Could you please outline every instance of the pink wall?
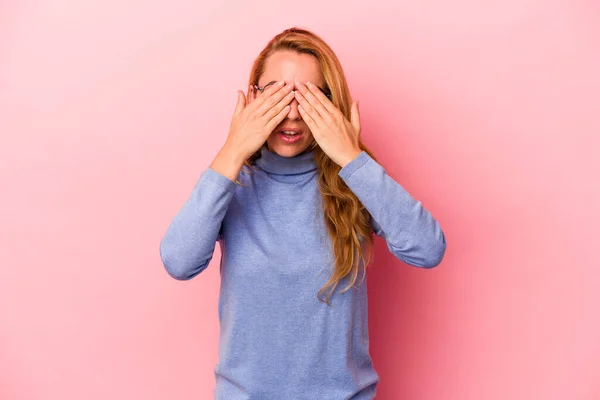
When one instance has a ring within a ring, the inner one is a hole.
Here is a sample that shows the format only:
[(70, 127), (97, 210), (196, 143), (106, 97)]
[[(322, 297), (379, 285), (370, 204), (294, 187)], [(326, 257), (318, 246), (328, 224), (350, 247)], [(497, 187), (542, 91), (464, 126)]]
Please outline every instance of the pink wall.
[(253, 58), (272, 35), (296, 23), (320, 33), (340, 56), (355, 97), (361, 100), (364, 138), (390, 173), (434, 212), (447, 233), (449, 248), (442, 266), (429, 272), (409, 267), (394, 259), (378, 240), (376, 262), (369, 275), (371, 350), (381, 378), (378, 400), (600, 399), (599, 236), (600, 8), (597, 2), (567, 0), (437, 1), (339, 2), (307, 1), (287, 6), (278, 1), (241, 2), (163, 1), (5, 1), (0, 4), (0, 180), (3, 190), (0, 211), (0, 399), (211, 399), (217, 350), (218, 246), (212, 266), (199, 277), (186, 283), (169, 279), (161, 264), (157, 246), (170, 220), (225, 140), (238, 89), (244, 88)]

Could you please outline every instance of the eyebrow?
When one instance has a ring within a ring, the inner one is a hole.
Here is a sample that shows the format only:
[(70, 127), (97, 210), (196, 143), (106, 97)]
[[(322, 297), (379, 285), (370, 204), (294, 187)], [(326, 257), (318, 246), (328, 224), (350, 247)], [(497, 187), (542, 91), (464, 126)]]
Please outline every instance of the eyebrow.
[[(277, 80), (273, 80), (267, 83), (262, 86), (264, 89), (267, 86), (278, 82)], [(317, 86), (321, 91), (325, 92), (326, 90), (318, 86)]]

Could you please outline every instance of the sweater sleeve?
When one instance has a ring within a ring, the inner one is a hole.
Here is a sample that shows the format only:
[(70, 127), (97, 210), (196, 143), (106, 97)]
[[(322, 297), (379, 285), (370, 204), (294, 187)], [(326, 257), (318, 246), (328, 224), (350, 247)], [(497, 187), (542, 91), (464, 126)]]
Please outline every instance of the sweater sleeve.
[(389, 176), (382, 166), (363, 150), (357, 157), (343, 167), (338, 174), (370, 213), (373, 231), (385, 240), (389, 249), (397, 258), (406, 263), (417, 267), (430, 268), (437, 266), (441, 262), (446, 250), (446, 238), (439, 224), (428, 210), (424, 208), (421, 202), (415, 199), (398, 183)]
[(189, 198), (178, 213), (172, 220), (165, 234), (160, 243), (160, 255), (164, 266), (169, 275), (178, 280), (189, 280), (204, 270), (212, 258), (216, 242), (221, 234), (222, 223), (229, 204), (234, 194), (236, 183), (211, 168), (207, 168), (199, 178)]

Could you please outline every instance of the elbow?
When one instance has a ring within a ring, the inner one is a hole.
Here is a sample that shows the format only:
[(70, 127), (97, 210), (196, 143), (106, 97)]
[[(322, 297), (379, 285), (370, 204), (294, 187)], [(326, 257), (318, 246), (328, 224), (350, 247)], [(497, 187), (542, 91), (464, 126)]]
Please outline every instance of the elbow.
[(443, 246), (443, 249), (433, 252), (423, 259), (419, 266), (420, 267), (424, 269), (431, 269), (436, 267), (441, 264), (442, 261), (445, 253), (445, 246)]
[(433, 245), (429, 247), (428, 251), (425, 253), (422, 261), (420, 267), (426, 269), (430, 269), (436, 267), (440, 265), (445, 255), (447, 246), (445, 236), (442, 231), (440, 237)]
[(205, 269), (207, 263), (198, 267), (194, 267), (191, 262), (184, 257), (175, 249), (170, 248), (165, 245), (163, 240), (160, 246), (159, 252), (164, 268), (170, 277), (180, 281), (185, 281), (191, 279)]
[(191, 279), (194, 275), (190, 274), (188, 270), (176, 262), (170, 261), (163, 259), (163, 265), (165, 269), (169, 276), (177, 280), (183, 281)]
[(420, 245), (414, 244), (410, 251), (400, 251), (399, 249), (392, 247), (390, 249), (397, 258), (409, 265), (424, 269), (431, 269), (440, 265), (444, 257), (446, 250), (446, 240), (444, 234), (442, 233), (435, 241)]

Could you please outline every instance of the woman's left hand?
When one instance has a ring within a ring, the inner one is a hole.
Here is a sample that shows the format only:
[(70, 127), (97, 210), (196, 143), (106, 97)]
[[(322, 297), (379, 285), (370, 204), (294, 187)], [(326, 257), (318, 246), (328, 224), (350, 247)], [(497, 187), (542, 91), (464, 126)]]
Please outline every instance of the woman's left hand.
[(348, 121), (339, 109), (322, 93), (320, 89), (310, 82), (306, 84), (296, 82), (296, 92), (295, 97), (299, 104), (298, 109), (303, 119), (311, 130), (313, 136), (322, 150), (337, 164), (343, 167), (360, 154), (359, 139), (361, 129), (358, 106), (358, 101), (354, 101), (351, 106), (351, 121)]

